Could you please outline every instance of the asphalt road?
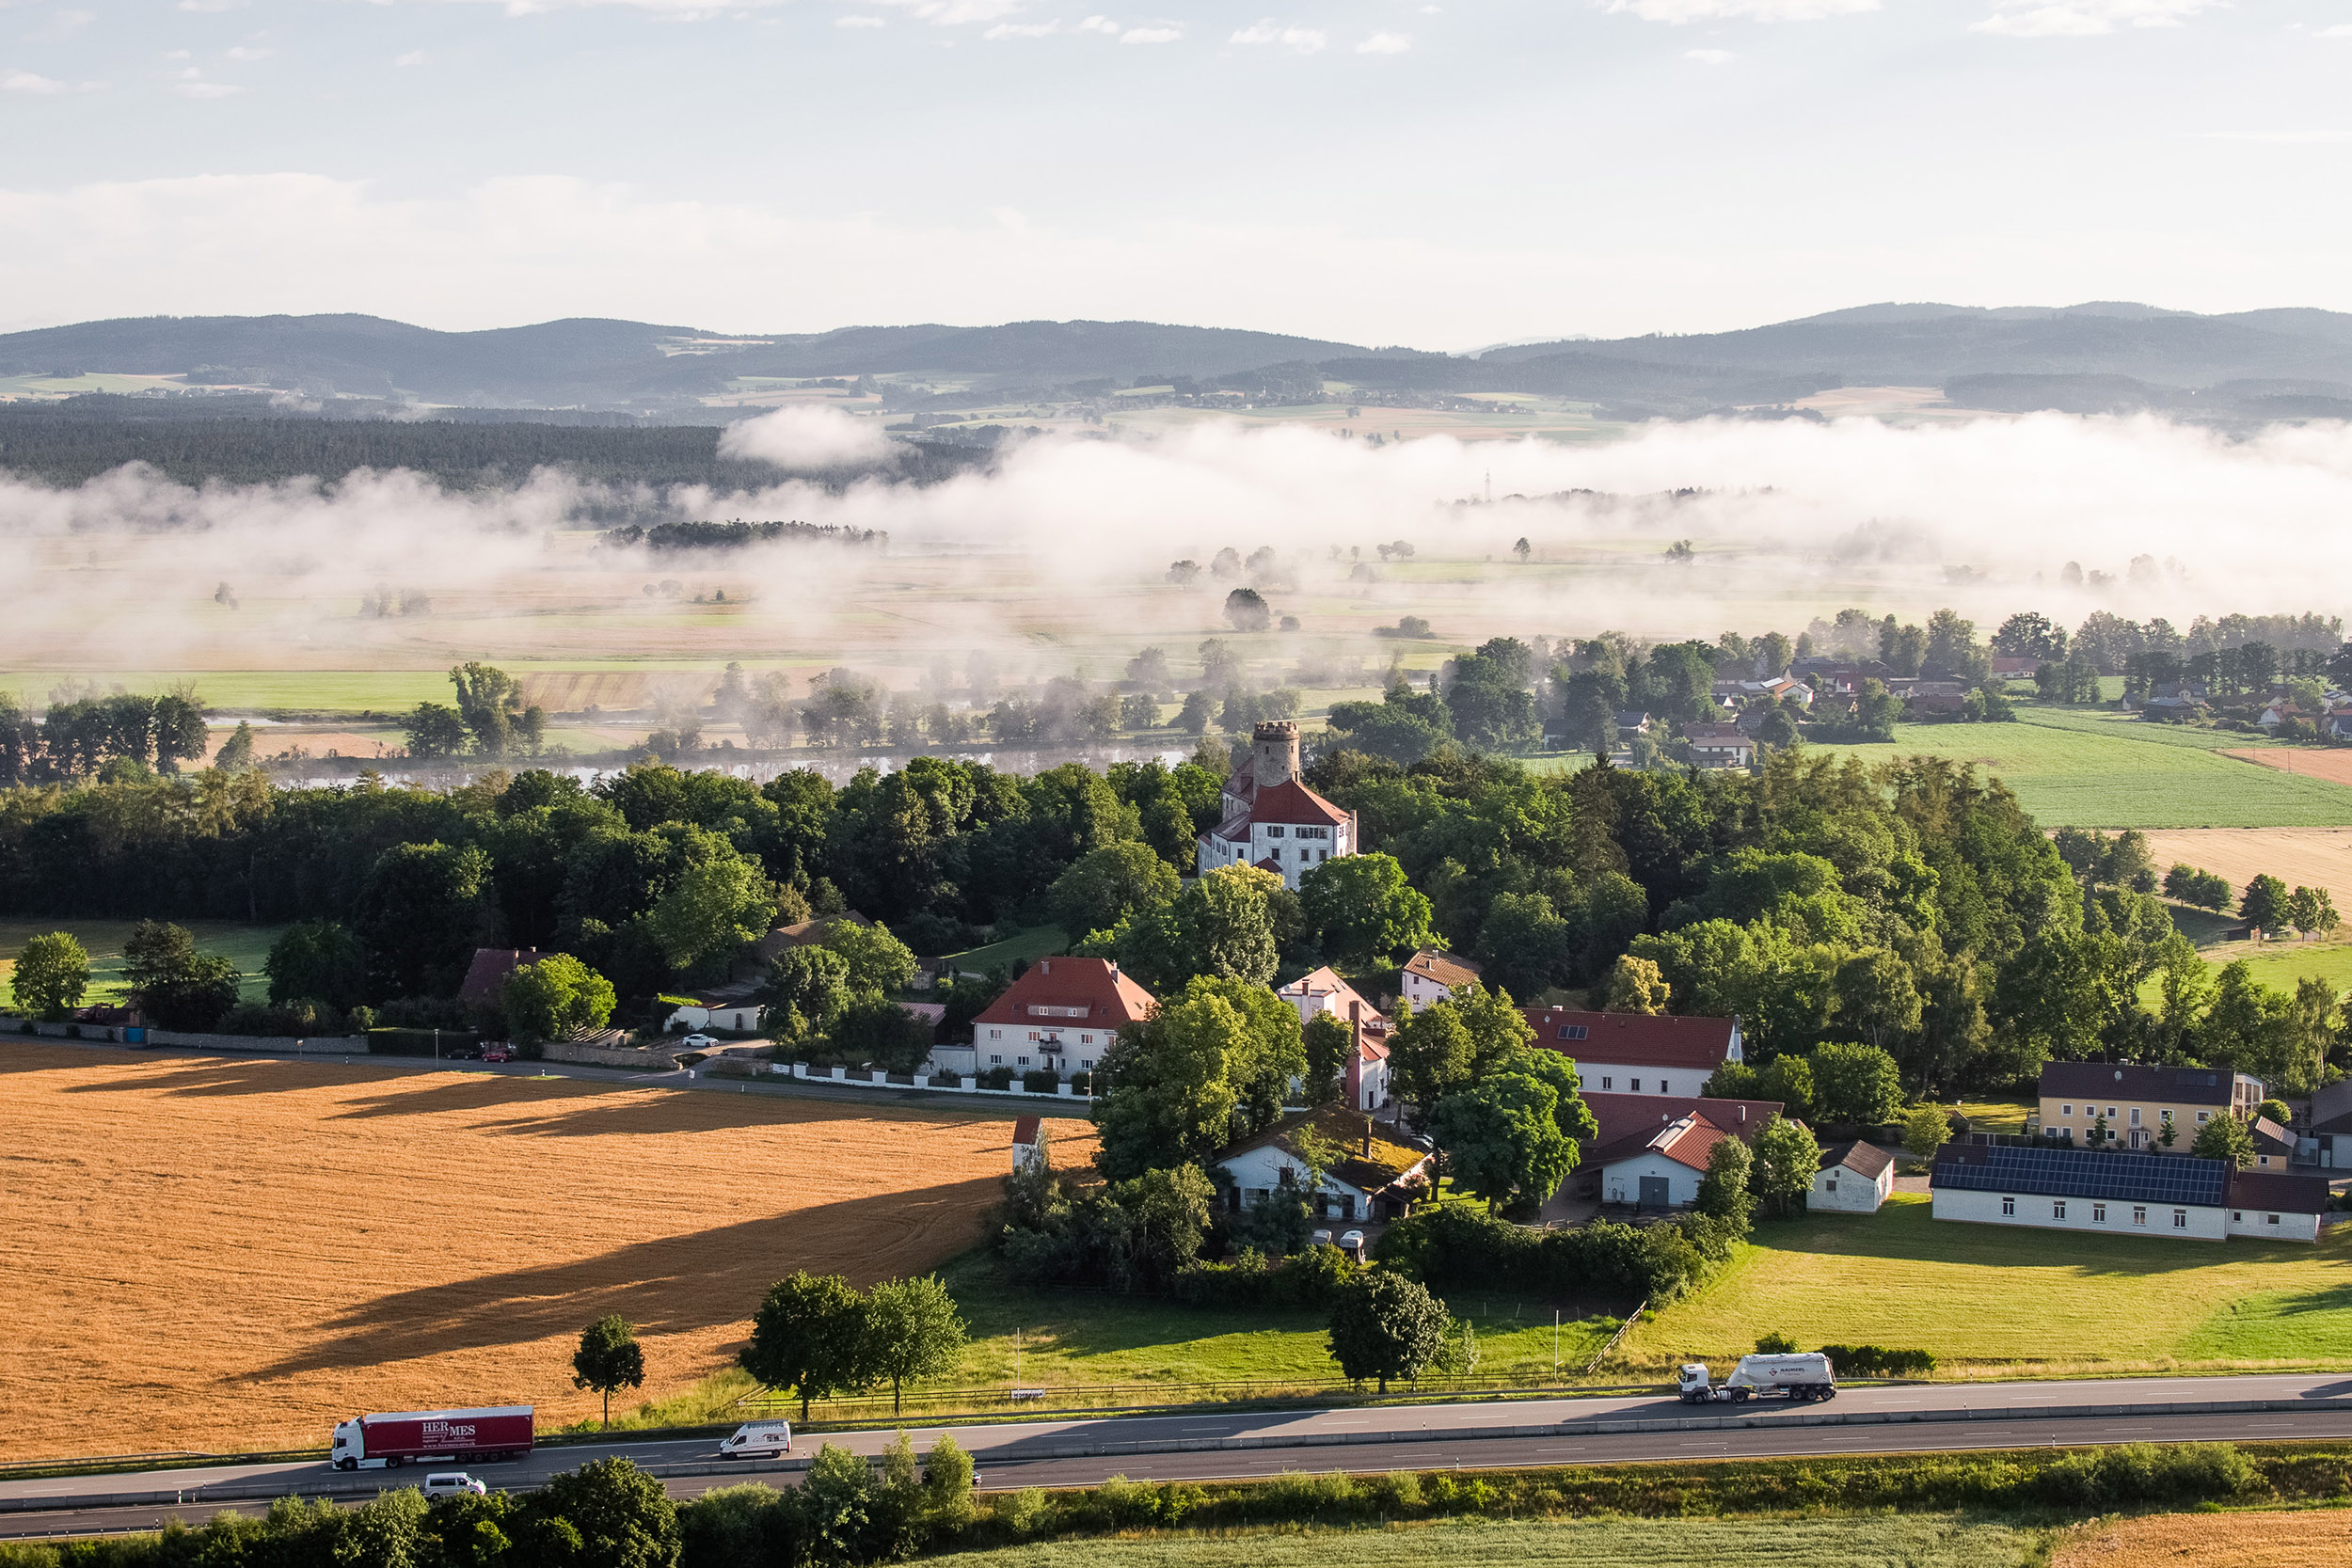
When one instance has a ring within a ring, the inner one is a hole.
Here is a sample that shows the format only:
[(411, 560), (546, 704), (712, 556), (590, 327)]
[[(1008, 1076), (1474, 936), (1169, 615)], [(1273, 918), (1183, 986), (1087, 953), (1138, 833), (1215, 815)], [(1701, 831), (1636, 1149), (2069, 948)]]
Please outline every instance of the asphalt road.
[[(1939, 1450), (2147, 1441), (2352, 1438), (2352, 1379), (2337, 1374), (1850, 1387), (1830, 1406), (1767, 1403), (1696, 1408), (1654, 1396), (1062, 1420), (908, 1430), (919, 1449), (947, 1432), (977, 1457), (986, 1489), (1093, 1484), (1115, 1474), (1155, 1481), (1235, 1479), (1304, 1469), (1374, 1471)], [(341, 1474), (315, 1461), (0, 1481), (0, 1538), (148, 1529), (173, 1516), (195, 1521), (225, 1509), (258, 1513), (275, 1495), (330, 1495), (357, 1502), (379, 1486), (415, 1485), (422, 1469)], [(672, 1495), (682, 1497), (744, 1478), (790, 1485), (798, 1472), (770, 1465), (729, 1465), (707, 1438), (662, 1442), (627, 1441), (542, 1449), (521, 1461), (468, 1467), (495, 1487), (522, 1490), (589, 1460), (617, 1454), (660, 1470)], [(896, 1434), (872, 1431), (803, 1437), (803, 1455), (821, 1440), (873, 1455)], [(1704, 1430), (1637, 1431), (1631, 1425), (1737, 1414), (1741, 1425)], [(2310, 1402), (2310, 1408), (2213, 1412), (2172, 1407), (2245, 1401)], [(1816, 1424), (1821, 1416), (1943, 1417), (1860, 1425)], [(2090, 1405), (2131, 1407), (2099, 1417), (2038, 1417), (2029, 1413)], [(176, 1500), (115, 1506), (101, 1499), (171, 1491)], [(1619, 1430), (1527, 1432), (1602, 1421)]]

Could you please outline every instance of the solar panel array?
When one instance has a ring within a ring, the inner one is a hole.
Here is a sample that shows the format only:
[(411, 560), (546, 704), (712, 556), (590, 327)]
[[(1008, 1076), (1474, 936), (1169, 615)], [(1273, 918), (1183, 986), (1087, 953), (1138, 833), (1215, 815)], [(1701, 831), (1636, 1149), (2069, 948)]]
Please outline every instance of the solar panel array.
[(2224, 1201), (2229, 1167), (2222, 1162), (2185, 1157), (2103, 1153), (2055, 1148), (1996, 1147), (1968, 1148), (1966, 1164), (1955, 1159), (1936, 1164), (1932, 1184), (1955, 1189), (2139, 1202), (2219, 1206)]

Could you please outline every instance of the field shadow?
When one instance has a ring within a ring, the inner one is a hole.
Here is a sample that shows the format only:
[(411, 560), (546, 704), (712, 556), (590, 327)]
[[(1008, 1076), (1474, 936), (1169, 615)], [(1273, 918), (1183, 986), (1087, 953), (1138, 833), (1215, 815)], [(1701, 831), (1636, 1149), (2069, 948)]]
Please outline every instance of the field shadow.
[(620, 1313), (648, 1334), (665, 1335), (704, 1329), (749, 1318), (771, 1284), (796, 1269), (844, 1274), (859, 1285), (919, 1261), (891, 1259), (894, 1252), (935, 1236), (939, 1255), (968, 1245), (970, 1219), (997, 1195), (999, 1181), (992, 1176), (911, 1191), (850, 1199), (688, 1234), (633, 1243), (597, 1256), (386, 1293), (324, 1323), (320, 1343), (254, 1370), (238, 1373), (238, 1381), (369, 1367), (457, 1350), (507, 1348), (568, 1335), (607, 1313)]
[(61, 1092), (69, 1094), (111, 1094), (148, 1093), (177, 1097), (248, 1096), (287, 1093), (292, 1086), (283, 1076), (283, 1069), (304, 1063), (273, 1057), (202, 1062), (184, 1066), (145, 1061), (135, 1063), (138, 1072), (64, 1086)]

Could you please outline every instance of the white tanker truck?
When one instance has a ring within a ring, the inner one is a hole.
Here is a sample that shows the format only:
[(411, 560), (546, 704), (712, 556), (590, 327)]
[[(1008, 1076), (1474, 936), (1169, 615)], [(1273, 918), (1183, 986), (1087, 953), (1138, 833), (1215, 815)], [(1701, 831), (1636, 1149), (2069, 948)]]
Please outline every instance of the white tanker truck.
[(1822, 1353), (1760, 1354), (1745, 1355), (1721, 1385), (1711, 1383), (1708, 1367), (1695, 1362), (1679, 1367), (1678, 1392), (1683, 1403), (1742, 1402), (1752, 1398), (1784, 1397), (1796, 1402), (1834, 1399), (1836, 1390), (1834, 1368)]

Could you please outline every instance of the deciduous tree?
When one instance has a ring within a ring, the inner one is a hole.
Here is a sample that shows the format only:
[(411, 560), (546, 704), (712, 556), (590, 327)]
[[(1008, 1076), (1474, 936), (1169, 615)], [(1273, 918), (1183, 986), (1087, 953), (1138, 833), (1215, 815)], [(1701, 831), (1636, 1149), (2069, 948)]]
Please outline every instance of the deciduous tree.
[(572, 1361), (574, 1386), (598, 1392), (603, 1398), (603, 1426), (610, 1427), (610, 1397), (623, 1387), (641, 1387), (644, 1380), (644, 1358), (632, 1323), (620, 1314), (609, 1314), (584, 1328)]
[(944, 1285), (934, 1275), (882, 1282), (870, 1291), (866, 1303), (866, 1369), (874, 1375), (891, 1381), (895, 1415), (900, 1410), (904, 1384), (944, 1375), (953, 1370), (966, 1338), (966, 1328), (956, 1303)]
[(87, 952), (72, 934), (58, 930), (28, 938), (16, 961), (10, 979), (15, 1008), (24, 1016), (50, 1019), (59, 1018), (78, 1005), (88, 988), (90, 965)]
[(738, 1354), (740, 1365), (766, 1386), (796, 1393), (802, 1401), (801, 1421), (806, 1424), (811, 1400), (859, 1386), (867, 1379), (864, 1364), (866, 1315), (864, 1300), (844, 1277), (797, 1272), (771, 1286), (755, 1316), (750, 1340)]
[(1379, 1392), (1386, 1394), (1391, 1377), (1414, 1378), (1439, 1354), (1450, 1318), (1445, 1307), (1418, 1282), (1393, 1271), (1383, 1269), (1363, 1273), (1343, 1290), (1333, 1310), (1328, 1335), (1329, 1351), (1349, 1379), (1377, 1378)]

